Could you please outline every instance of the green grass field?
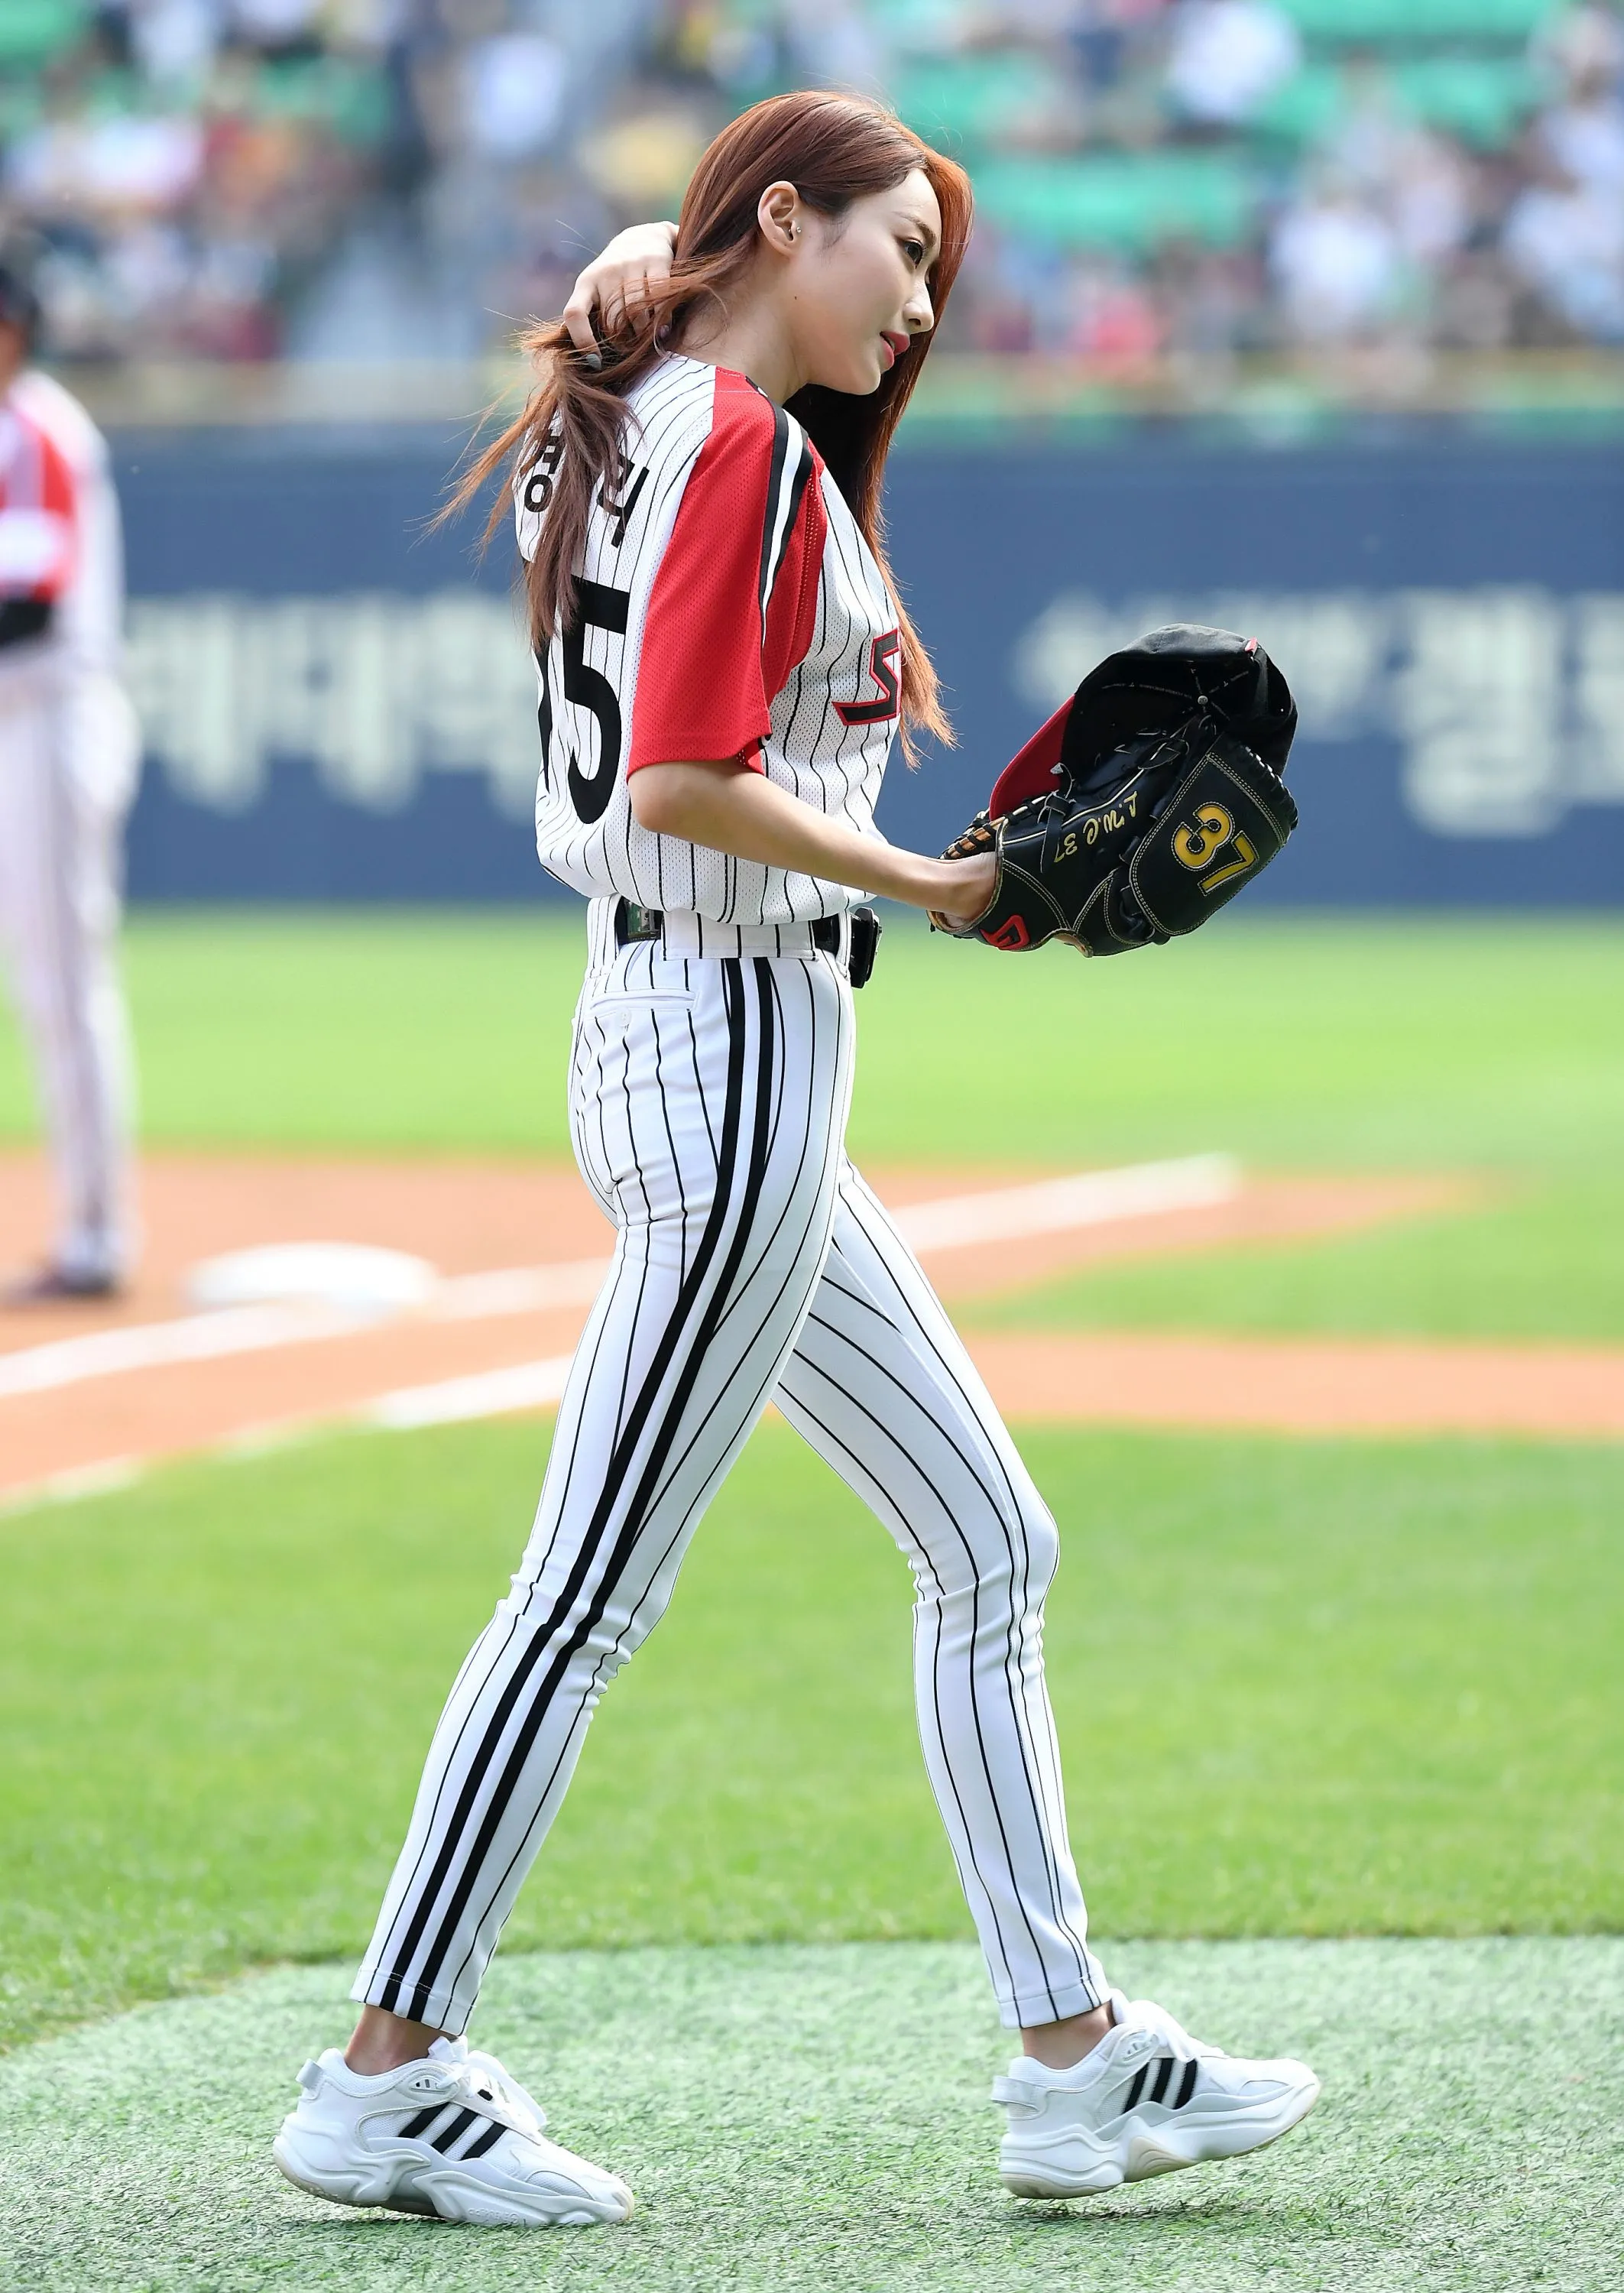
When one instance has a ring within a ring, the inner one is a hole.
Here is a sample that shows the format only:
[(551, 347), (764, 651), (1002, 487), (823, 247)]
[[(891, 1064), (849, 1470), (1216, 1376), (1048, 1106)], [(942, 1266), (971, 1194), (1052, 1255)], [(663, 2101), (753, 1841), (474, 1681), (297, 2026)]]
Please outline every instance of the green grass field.
[[(1624, 1845), (1616, 1825), (1624, 1720), (1617, 1693), (1624, 1450), (1208, 1441), (1046, 1430), (1026, 1447), (1066, 1537), (1047, 1636), (1057, 1715), (1072, 1775), (1075, 1841), (1097, 1927), (1108, 1934), (1212, 1935), (1573, 1932), (1624, 1925)], [(545, 1426), (508, 1423), (400, 1437), (344, 1436), (263, 1458), (180, 1466), (131, 1491), (2, 1522), (4, 1738), (5, 2036), (15, 2037), (268, 1960), (352, 1955), (366, 1940), (442, 1693), (513, 1565), (545, 1453)], [(696, 1538), (671, 1616), (603, 1704), (570, 1799), (510, 1931), (515, 1945), (960, 1937), (971, 1932), (922, 1776), (910, 1706), (908, 1573), (886, 1535), (785, 1427), (761, 1431)]]
[[(1013, 2209), (990, 2184), (982, 2079), (999, 2053), (912, 1736), (906, 1571), (885, 1535), (780, 1424), (764, 1427), (701, 1528), (668, 1620), (604, 1703), (570, 1802), (516, 1914), (483, 2034), (545, 2086), (562, 2129), (634, 2167), (646, 2206), (628, 2236), (537, 2241), (340, 2218), (276, 2185), (263, 2145), (302, 2051), (342, 2031), (344, 1963), (365, 1940), (441, 1693), (523, 1544), (547, 1428), (522, 1421), (182, 1462), (126, 1491), (0, 1517), (0, 2114), (12, 2176), (0, 2213), (0, 2286), (396, 2285), (452, 2266), (456, 2285), (1018, 2289), (1604, 2288), (1615, 2264), (1624, 1868), (1619, 1812), (1624, 1447), (1238, 1440), (1044, 1429), (1022, 1438), (1065, 1540), (1048, 1644), (1079, 1863), (1113, 1965), (1225, 2043), (1298, 2045), (1329, 2070), (1327, 2101), (1299, 2138), (1248, 2167), (1154, 2184), (1095, 2209)], [(863, 1158), (1062, 1166), (1224, 1147), (1258, 1167), (1471, 1169), (1493, 1189), (1484, 1208), (1345, 1240), (1114, 1268), (976, 1307), (991, 1320), (1620, 1339), (1624, 1320), (1624, 930), (1613, 923), (1240, 921), (1129, 965), (1016, 964), (893, 928), (865, 1003), (853, 1146)], [(580, 952), (576, 931), (536, 917), (138, 918), (129, 947), (149, 1140), (311, 1150), (562, 1152), (562, 1064)], [(0, 1040), (0, 1137), (28, 1130), (20, 1061)], [(274, 1961), (307, 1965), (200, 1997)]]
[[(1013, 1309), (1059, 1321), (1621, 1338), (1624, 1327), (1624, 927), (1615, 921), (1224, 920), (1197, 939), (1127, 961), (1087, 966), (1055, 950), (1023, 961), (930, 936), (906, 917), (893, 917), (866, 997), (852, 1144), (860, 1159), (1074, 1165), (1223, 1148), (1265, 1167), (1474, 1169), (1494, 1183), (1494, 1206), (1368, 1239), (1093, 1274)], [(129, 968), (141, 1043), (145, 1135), (153, 1142), (396, 1151), (566, 1152), (562, 1074), (582, 952), (579, 921), (553, 914), (142, 915), (130, 929)], [(0, 1138), (27, 1135), (31, 1121), (20, 1057), (0, 1040)]]

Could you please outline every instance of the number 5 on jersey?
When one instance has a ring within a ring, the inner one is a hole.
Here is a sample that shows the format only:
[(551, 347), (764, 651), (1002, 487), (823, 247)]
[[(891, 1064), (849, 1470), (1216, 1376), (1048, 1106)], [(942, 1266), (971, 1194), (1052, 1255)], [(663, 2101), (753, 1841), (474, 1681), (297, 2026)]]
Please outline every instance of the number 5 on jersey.
[[(585, 824), (595, 822), (608, 807), (617, 780), (622, 749), (623, 726), (618, 700), (610, 679), (586, 661), (586, 630), (593, 627), (623, 637), (627, 628), (627, 592), (578, 578), (573, 584), (573, 610), (561, 634), (564, 701), (594, 718), (598, 733), (596, 769), (585, 772), (572, 740), (570, 745), (566, 782), (575, 812)], [(537, 654), (541, 676), (541, 696), (537, 713), (544, 782), (550, 785), (554, 711), (545, 654)]]
[(867, 673), (877, 688), (877, 698), (834, 702), (835, 712), (846, 727), (886, 722), (899, 713), (901, 678), (894, 661), (901, 642), (899, 630), (893, 628), (871, 640)]

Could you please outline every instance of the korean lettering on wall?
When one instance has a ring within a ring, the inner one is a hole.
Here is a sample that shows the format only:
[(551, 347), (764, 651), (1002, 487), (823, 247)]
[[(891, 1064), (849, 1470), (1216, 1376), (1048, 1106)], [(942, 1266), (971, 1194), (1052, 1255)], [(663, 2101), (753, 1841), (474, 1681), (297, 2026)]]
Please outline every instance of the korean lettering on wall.
[[(1082, 592), (1059, 596), (1018, 638), (1009, 668), (1022, 703), (1048, 713), (1102, 656), (1160, 621), (1192, 620), (1258, 634), (1291, 679), (1308, 741), (1387, 737), (1400, 744), (1402, 796), (1415, 821), (1438, 836), (1523, 838), (1551, 831), (1578, 806), (1624, 804), (1624, 594), (1559, 596), (1534, 587), (1407, 591), (1146, 596), (1111, 604)], [(149, 751), (178, 796), (218, 813), (251, 810), (278, 759), (306, 761), (329, 795), (356, 807), (385, 812), (408, 806), (429, 772), (482, 774), (498, 809), (518, 818), (530, 811), (537, 766), (535, 671), (511, 600), (451, 589), (420, 597), (386, 592), (263, 599), (215, 592), (135, 600), (130, 613), (129, 669)]]

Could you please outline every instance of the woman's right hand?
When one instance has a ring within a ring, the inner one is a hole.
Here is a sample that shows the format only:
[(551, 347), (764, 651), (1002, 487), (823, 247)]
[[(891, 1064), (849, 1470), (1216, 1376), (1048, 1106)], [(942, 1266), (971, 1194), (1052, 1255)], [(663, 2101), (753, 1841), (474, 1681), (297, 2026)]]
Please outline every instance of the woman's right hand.
[(574, 344), (586, 358), (595, 360), (600, 347), (591, 321), (594, 309), (601, 312), (605, 333), (614, 333), (653, 288), (662, 284), (670, 275), (676, 238), (676, 224), (665, 221), (631, 226), (618, 233), (579, 274), (561, 317)]

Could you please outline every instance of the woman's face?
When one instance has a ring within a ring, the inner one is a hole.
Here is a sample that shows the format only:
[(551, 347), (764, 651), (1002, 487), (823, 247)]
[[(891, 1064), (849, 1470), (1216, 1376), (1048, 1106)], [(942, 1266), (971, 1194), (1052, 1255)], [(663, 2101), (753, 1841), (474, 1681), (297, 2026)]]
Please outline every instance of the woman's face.
[(871, 393), (915, 336), (927, 333), (935, 322), (926, 277), (941, 248), (941, 214), (935, 193), (923, 169), (911, 173), (894, 188), (858, 199), (839, 217), (824, 217), (796, 201), (791, 226), (795, 234), (779, 291), (804, 380), (852, 395)]

